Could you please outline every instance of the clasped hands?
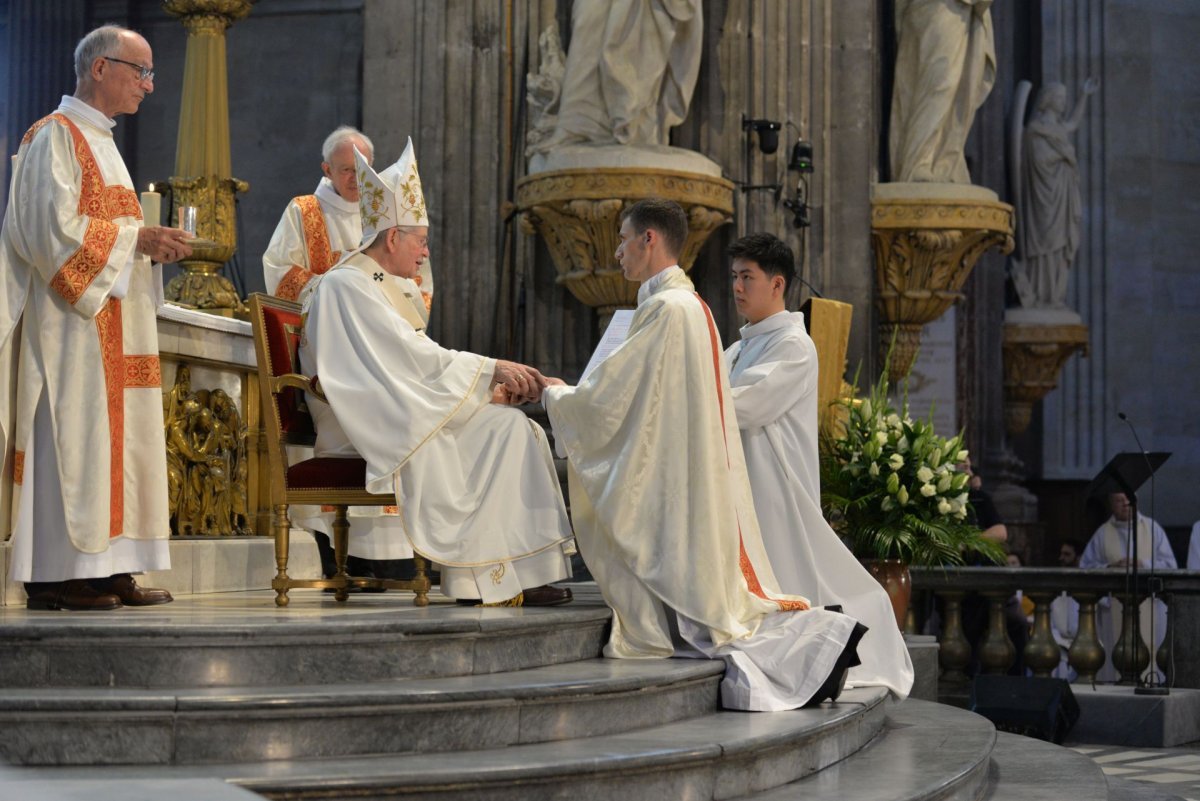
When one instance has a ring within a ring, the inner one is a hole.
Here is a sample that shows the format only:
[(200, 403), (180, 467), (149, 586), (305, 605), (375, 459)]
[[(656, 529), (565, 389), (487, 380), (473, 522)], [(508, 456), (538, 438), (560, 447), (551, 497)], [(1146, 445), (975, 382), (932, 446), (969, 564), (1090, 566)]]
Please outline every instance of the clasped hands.
[(181, 229), (157, 226), (149, 226), (138, 229), (136, 251), (150, 257), (153, 261), (165, 264), (174, 263), (192, 254), (192, 249), (188, 242), (195, 237)]
[(546, 386), (560, 385), (564, 383), (561, 379), (546, 377), (533, 367), (505, 360), (497, 360), (495, 370), (492, 377), (493, 391), (493, 403), (513, 405), (536, 402), (541, 399), (542, 392)]

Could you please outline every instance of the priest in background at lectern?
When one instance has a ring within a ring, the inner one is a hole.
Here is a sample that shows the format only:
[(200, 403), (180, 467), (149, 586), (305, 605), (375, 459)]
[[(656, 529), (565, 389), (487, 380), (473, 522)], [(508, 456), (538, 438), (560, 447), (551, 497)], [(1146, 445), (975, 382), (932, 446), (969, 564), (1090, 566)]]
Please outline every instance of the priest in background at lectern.
[[(1125, 494), (1118, 492), (1109, 495), (1107, 500), (1112, 516), (1096, 530), (1080, 558), (1079, 567), (1084, 568), (1123, 568), (1129, 566), (1132, 552), (1130, 529), (1132, 508)], [(1137, 540), (1138, 568), (1149, 569), (1153, 558), (1153, 569), (1176, 569), (1177, 562), (1165, 532), (1155, 521), (1139, 512), (1137, 516)], [(1112, 649), (1120, 637), (1122, 621), (1122, 603), (1114, 597), (1100, 600), (1097, 610), (1097, 625), (1099, 638), (1106, 651), (1106, 663), (1096, 677), (1103, 682), (1116, 680), (1116, 672), (1112, 665)], [(1153, 603), (1148, 599), (1142, 603), (1140, 610), (1140, 632), (1150, 650), (1152, 663), (1166, 633), (1167, 621), (1167, 607), (1160, 599)], [(1152, 607), (1155, 642), (1149, 643)]]

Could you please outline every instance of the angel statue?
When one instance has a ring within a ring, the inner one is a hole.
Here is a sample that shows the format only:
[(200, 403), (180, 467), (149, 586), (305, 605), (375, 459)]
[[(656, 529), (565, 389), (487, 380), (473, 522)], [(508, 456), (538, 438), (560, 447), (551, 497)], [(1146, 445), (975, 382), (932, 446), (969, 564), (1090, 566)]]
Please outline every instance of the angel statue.
[(1073, 138), (1086, 107), (1087, 98), (1099, 89), (1099, 80), (1091, 76), (1084, 84), (1081, 97), (1074, 109), (1068, 111), (1066, 87), (1061, 83), (1049, 83), (1039, 91), (1030, 121), (1024, 125), (1026, 105), (1031, 92), (1031, 83), (1022, 80), (1017, 87), (1010, 126), (1010, 177), (1017, 202), (1017, 249), (1013, 255), (1012, 277), (1022, 308), (1065, 310), (1069, 268), (1079, 248), (1082, 214), (1079, 172)]

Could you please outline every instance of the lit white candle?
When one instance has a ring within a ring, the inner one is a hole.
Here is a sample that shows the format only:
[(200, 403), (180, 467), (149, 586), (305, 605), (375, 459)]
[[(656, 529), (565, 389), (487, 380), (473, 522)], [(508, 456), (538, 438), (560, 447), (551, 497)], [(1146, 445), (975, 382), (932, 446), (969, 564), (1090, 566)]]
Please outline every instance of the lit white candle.
[(161, 226), (161, 194), (153, 191), (141, 192), (140, 196), (143, 215), (144, 225), (149, 226)]

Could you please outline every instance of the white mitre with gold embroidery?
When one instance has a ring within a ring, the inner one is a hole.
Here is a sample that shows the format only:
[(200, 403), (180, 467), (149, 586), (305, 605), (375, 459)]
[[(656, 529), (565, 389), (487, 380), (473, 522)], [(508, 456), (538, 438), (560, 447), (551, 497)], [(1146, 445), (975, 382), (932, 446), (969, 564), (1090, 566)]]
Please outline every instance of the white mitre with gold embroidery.
[(403, 153), (397, 161), (381, 173), (376, 173), (363, 155), (355, 148), (356, 171), (359, 190), (359, 207), (362, 226), (361, 249), (370, 245), (379, 233), (395, 226), (428, 226), (429, 222), (411, 136)]

